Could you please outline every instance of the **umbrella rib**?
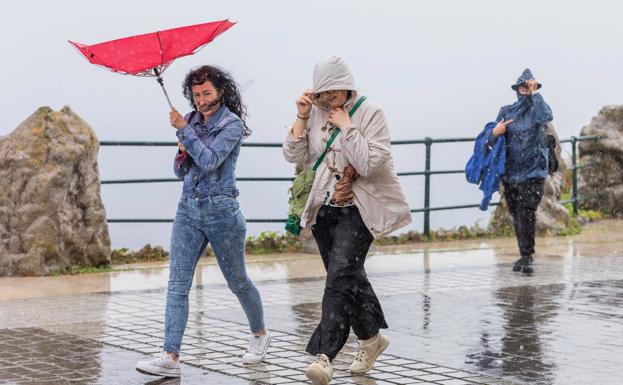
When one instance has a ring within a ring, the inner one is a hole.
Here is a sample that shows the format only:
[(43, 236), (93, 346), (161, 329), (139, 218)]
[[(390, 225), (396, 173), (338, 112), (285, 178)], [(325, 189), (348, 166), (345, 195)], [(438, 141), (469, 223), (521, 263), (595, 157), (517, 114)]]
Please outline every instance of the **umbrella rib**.
[[(159, 45), (160, 52), (161, 58), (161, 66), (165, 65), (164, 64), (164, 54), (161, 40), (159, 31), (156, 31), (157, 36)], [(164, 68), (161, 67), (161, 74), (164, 69)]]

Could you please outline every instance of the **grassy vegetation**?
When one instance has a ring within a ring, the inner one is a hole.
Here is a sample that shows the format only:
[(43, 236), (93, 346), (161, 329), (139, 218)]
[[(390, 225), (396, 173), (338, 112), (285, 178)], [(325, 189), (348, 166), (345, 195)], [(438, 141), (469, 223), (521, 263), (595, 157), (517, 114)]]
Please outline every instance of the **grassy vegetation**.
[[(593, 221), (603, 219), (607, 216), (603, 212), (595, 210), (587, 210), (579, 208), (578, 211), (578, 217), (589, 221)], [(573, 220), (573, 205), (570, 201), (569, 203), (564, 204), (564, 205)], [(571, 198), (570, 192), (566, 192), (561, 195), (561, 200), (567, 200)], [(579, 222), (578, 225), (579, 227)]]
[(476, 223), (470, 227), (466, 226), (461, 226), (457, 228), (448, 230), (444, 229), (432, 230), (429, 237), (417, 231), (411, 231), (395, 236), (390, 236), (379, 238), (374, 241), (375, 244), (380, 246), (387, 245), (396, 245), (413, 243), (418, 242), (447, 241), (455, 241), (499, 236), (498, 235)]
[(261, 254), (285, 252), (295, 252), (301, 250), (303, 243), (302, 238), (286, 233), (285, 235), (274, 231), (263, 231), (257, 237), (249, 236), (246, 241), (245, 249), (248, 254)]
[(57, 271), (50, 274), (51, 276), (70, 275), (86, 274), (97, 273), (112, 272), (113, 270), (110, 265), (98, 267), (92, 267), (76, 265), (73, 265), (62, 271)]
[(111, 264), (116, 265), (143, 262), (164, 261), (168, 260), (169, 253), (160, 246), (151, 247), (148, 243), (144, 247), (137, 251), (131, 251), (127, 248), (122, 248), (111, 251)]

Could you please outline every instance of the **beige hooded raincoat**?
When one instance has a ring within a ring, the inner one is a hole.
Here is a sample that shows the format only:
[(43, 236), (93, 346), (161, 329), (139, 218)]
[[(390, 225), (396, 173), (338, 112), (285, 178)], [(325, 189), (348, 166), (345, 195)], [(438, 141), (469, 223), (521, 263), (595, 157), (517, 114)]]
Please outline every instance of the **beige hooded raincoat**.
[[(324, 160), (317, 170), (307, 203), (301, 217), (301, 227), (307, 227), (313, 225), (327, 189), (333, 176), (329, 166), (335, 167), (341, 172), (350, 163), (360, 175), (353, 185), (354, 201), (366, 225), (374, 237), (384, 236), (406, 225), (411, 222), (411, 213), (394, 169), (390, 149), (390, 140), (389, 129), (382, 110), (367, 98), (351, 118), (352, 124), (347, 127), (341, 127), (341, 132), (333, 143)], [(328, 122), (329, 111), (313, 106), (306, 130), (300, 137), (294, 138), (290, 130), (286, 136), (283, 147), (284, 157), (289, 163), (303, 164), (310, 169), (322, 152), (330, 136), (327, 130), (321, 130)], [(360, 97), (357, 92), (352, 74), (343, 60), (338, 57), (332, 57), (315, 65), (313, 79), (313, 92), (317, 93), (330, 90), (350, 90), (354, 93), (344, 106), (348, 112)]]

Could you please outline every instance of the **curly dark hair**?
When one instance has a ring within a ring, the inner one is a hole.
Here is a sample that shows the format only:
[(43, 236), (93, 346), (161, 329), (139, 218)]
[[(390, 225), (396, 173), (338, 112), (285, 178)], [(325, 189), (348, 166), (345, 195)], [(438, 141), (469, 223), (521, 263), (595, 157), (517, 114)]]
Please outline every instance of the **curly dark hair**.
[(192, 91), (192, 86), (202, 84), (206, 81), (210, 81), (215, 88), (221, 94), (221, 102), (232, 112), (240, 118), (243, 124), (243, 135), (245, 138), (252, 134), (246, 123), (247, 111), (246, 107), (242, 102), (238, 87), (232, 76), (226, 71), (215, 66), (204, 65), (191, 71), (186, 75), (182, 85), (183, 89), (183, 93), (193, 109), (197, 110), (193, 100)]

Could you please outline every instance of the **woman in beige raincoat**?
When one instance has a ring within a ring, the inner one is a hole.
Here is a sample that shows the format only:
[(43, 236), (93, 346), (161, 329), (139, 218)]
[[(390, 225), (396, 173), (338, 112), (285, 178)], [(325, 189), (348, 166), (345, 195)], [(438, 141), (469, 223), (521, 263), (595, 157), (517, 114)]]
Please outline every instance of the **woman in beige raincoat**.
[(322, 304), (322, 317), (305, 350), (318, 358), (309, 367), (306, 374), (313, 384), (327, 385), (334, 375), (331, 362), (346, 343), (351, 327), (359, 340), (359, 347), (349, 371), (355, 374), (361, 374), (371, 370), (378, 356), (389, 346), (389, 339), (379, 331), (387, 326), (381, 306), (367, 278), (364, 266), (367, 252), (374, 238), (388, 234), (411, 222), (410, 210), (392, 165), (389, 130), (382, 109), (358, 93), (350, 70), (340, 57), (332, 57), (316, 64), (313, 76), (313, 89), (305, 91), (296, 101), (297, 118), (286, 136), (283, 147), (284, 156), (287, 161), (311, 168), (325, 150), (326, 154), (317, 169), (307, 203), (301, 217), (301, 227), (310, 227), (318, 245), (327, 274)]

